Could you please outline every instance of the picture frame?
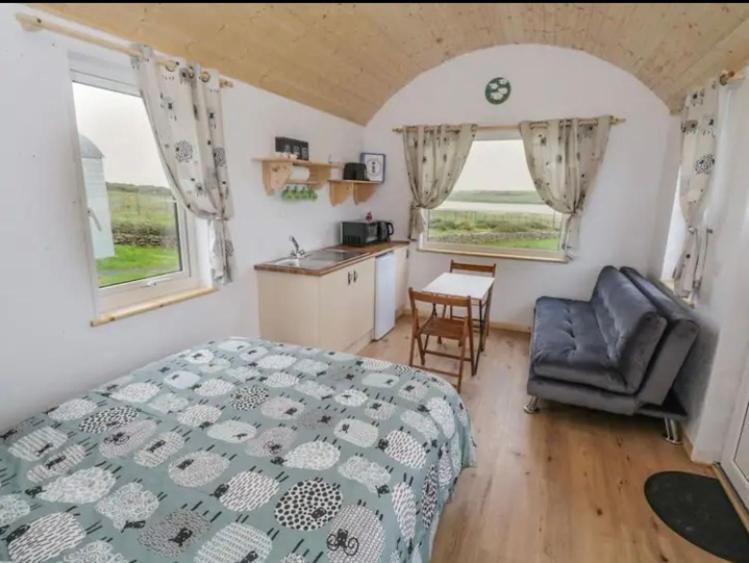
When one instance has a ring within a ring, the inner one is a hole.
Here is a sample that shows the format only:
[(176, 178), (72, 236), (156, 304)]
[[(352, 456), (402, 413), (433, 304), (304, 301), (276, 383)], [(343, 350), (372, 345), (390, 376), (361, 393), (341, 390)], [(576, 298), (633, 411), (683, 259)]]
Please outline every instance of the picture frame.
[(374, 182), (381, 183), (385, 181), (386, 159), (386, 155), (382, 153), (361, 152), (360, 155), (360, 162), (365, 164), (368, 179)]
[(285, 137), (275, 137), (275, 148), (276, 152), (291, 154), (296, 155), (297, 159), (306, 161), (309, 160), (309, 146), (308, 142), (296, 139)]

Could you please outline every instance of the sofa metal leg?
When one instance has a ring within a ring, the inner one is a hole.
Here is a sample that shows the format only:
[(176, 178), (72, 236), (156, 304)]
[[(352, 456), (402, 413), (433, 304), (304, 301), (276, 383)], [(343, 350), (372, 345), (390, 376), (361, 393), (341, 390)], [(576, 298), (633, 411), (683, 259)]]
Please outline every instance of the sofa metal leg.
[(531, 396), (527, 403), (524, 407), (524, 411), (528, 414), (533, 414), (537, 413), (539, 409), (538, 406), (539, 398), (535, 396)]
[(680, 445), (682, 443), (680, 433), (680, 429), (676, 420), (669, 418), (664, 418), (665, 430), (665, 438), (668, 443), (676, 445)]

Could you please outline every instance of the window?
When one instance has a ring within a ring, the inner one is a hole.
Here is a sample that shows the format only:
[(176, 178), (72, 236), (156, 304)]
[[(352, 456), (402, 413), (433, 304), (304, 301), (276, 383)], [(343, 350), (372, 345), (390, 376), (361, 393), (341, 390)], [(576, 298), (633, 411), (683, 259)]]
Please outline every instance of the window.
[(465, 165), (451, 194), (443, 204), (429, 213), (428, 230), (422, 237), (422, 249), (458, 252), (557, 259), (563, 256), (560, 247), (561, 216), (542, 201), (536, 191), (528, 169), (522, 141), (516, 133), (502, 138), (476, 139), (471, 148)]
[(196, 273), (195, 222), (175, 200), (170, 189), (142, 99), (132, 84), (74, 70), (72, 87), (79, 146), (82, 182), (85, 196), (91, 245), (92, 272), (97, 292), (98, 309), (102, 312), (136, 304), (197, 287), (199, 283)]

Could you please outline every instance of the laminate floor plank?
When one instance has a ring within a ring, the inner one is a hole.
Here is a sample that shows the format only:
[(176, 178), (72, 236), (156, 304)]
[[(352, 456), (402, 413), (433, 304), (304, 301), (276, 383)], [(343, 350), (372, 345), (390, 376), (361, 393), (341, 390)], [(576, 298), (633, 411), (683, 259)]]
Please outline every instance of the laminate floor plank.
[[(662, 423), (648, 418), (619, 416), (545, 402), (538, 414), (528, 415), (523, 411), (528, 364), (528, 335), (496, 330), (489, 335), (476, 377), (464, 374), (462, 395), (471, 415), (478, 448), (478, 466), (462, 472), (454, 497), (443, 513), (435, 541), (432, 563), (551, 563), (710, 562), (721, 561), (676, 535), (650, 510), (643, 492), (644, 481), (653, 473), (665, 470), (680, 470), (713, 476), (709, 467), (692, 463), (682, 447), (670, 445), (661, 437)], [(367, 345), (361, 355), (407, 364), (411, 319), (401, 317), (393, 331), (382, 340)], [(427, 357), (428, 365), (454, 370), (454, 360)], [(454, 351), (452, 343), (444, 348)]]

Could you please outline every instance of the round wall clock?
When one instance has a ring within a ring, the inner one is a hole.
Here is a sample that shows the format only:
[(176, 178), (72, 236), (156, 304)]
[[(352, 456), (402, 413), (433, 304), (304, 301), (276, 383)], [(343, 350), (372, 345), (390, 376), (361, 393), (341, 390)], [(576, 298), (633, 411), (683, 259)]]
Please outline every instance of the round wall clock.
[(497, 105), (503, 103), (510, 97), (511, 89), (511, 85), (508, 79), (501, 77), (496, 77), (488, 82), (485, 88), (485, 97), (489, 103)]

